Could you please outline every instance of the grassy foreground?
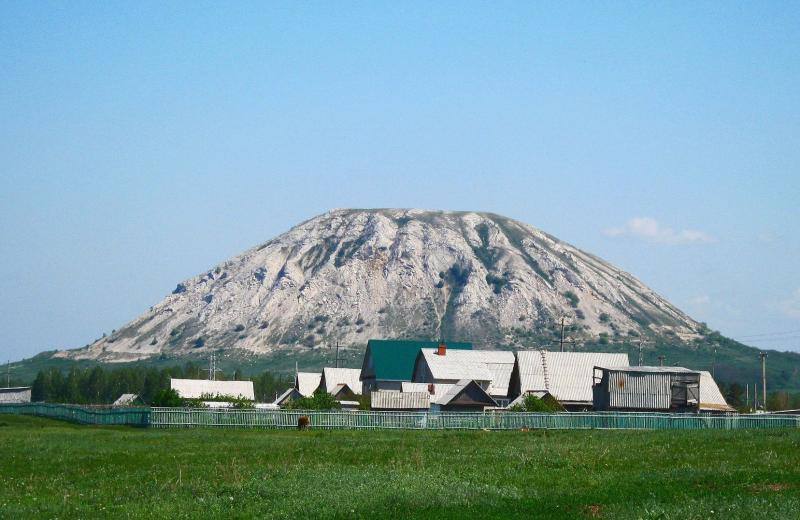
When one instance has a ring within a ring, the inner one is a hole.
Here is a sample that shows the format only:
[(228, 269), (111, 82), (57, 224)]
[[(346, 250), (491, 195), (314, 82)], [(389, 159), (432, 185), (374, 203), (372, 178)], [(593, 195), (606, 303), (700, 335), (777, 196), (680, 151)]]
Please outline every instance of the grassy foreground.
[(79, 426), (30, 417), (0, 416), (0, 518), (252, 518), (596, 518), (795, 518), (800, 508), (800, 431), (656, 431), (407, 432), (164, 430)]

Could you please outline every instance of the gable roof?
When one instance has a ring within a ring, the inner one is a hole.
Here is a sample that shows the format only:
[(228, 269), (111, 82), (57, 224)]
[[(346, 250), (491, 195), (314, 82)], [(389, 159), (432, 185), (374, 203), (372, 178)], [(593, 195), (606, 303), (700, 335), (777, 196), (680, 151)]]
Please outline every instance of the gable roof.
[(314, 373), (298, 372), (296, 375), (295, 387), (303, 397), (308, 397), (312, 395), (320, 385), (322, 374), (320, 373)]
[(299, 398), (303, 397), (300, 393), (296, 388), (293, 387), (286, 390), (276, 398), (273, 404), (280, 406), (286, 403)]
[(515, 354), (521, 393), (543, 391), (547, 391), (557, 400), (563, 402), (578, 402), (593, 403), (592, 385), (595, 366), (612, 367), (627, 367), (629, 363), (627, 354), (623, 353), (561, 352), (539, 351), (520, 351)]
[(130, 405), (138, 398), (138, 394), (132, 393), (124, 393), (112, 403), (112, 406), (125, 406)]
[(253, 381), (230, 381), (210, 380), (178, 379), (172, 378), (170, 381), (170, 387), (176, 391), (180, 397), (196, 399), (206, 395), (217, 396), (229, 396), (253, 400), (255, 400)]
[(361, 395), (353, 390), (348, 384), (344, 383), (335, 386), (330, 393), (336, 400), (340, 401), (344, 398), (351, 398)]
[(430, 395), (426, 392), (407, 392), (385, 391), (371, 392), (371, 409), (398, 410), (409, 410), (430, 409)]
[[(430, 397), (430, 403), (435, 404), (439, 404), (439, 402), (455, 384), (451, 383), (426, 383), (402, 382), (402, 393), (419, 392), (427, 393)], [(432, 386), (433, 393), (429, 392)]]
[(347, 385), (354, 394), (361, 395), (362, 391), (362, 384), (360, 379), (361, 369), (343, 368), (339, 368), (325, 367), (322, 373), (320, 385), (324, 385), (324, 389), (330, 394), (334, 394), (338, 386), (343, 385)]
[(732, 407), (728, 405), (718, 386), (714, 380), (712, 375), (707, 371), (700, 371), (700, 398), (699, 409), (711, 411), (735, 411)]
[(445, 355), (438, 355), (436, 349), (421, 349), (416, 362), (425, 362), (434, 380), (449, 380), (456, 381), (464, 379), (489, 382), (487, 392), (491, 395), (504, 396), (508, 394), (508, 387), (515, 360), (514, 352), (508, 351), (448, 350)]
[(483, 400), (483, 404), (487, 406), (497, 406), (497, 402), (477, 383), (473, 380), (463, 379), (452, 385), (436, 402), (440, 405), (444, 406), (449, 404), (458, 399), (463, 394), (468, 391), (476, 392)]
[[(423, 348), (436, 348), (440, 341), (428, 340), (385, 340), (371, 339), (368, 343), (363, 362), (361, 375), (362, 379), (373, 378), (379, 380), (410, 381), (413, 376), (414, 365), (418, 352)], [(472, 344), (463, 342), (446, 342), (447, 349), (472, 350)]]

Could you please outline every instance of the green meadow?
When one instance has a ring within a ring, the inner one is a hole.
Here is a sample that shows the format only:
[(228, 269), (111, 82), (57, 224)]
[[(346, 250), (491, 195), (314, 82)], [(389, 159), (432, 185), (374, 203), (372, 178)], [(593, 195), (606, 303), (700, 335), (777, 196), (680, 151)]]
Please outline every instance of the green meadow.
[(437, 518), (662, 518), (666, 519), (749, 518), (797, 518), (800, 507), (800, 430), (722, 431), (354, 431), (173, 430), (82, 426), (32, 417), (0, 416), (0, 518)]

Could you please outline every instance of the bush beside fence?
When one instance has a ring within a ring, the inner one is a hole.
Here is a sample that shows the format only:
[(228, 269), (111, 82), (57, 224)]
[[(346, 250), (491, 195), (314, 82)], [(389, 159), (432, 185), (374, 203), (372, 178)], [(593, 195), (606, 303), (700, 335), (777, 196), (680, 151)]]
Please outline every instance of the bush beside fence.
[(149, 408), (116, 408), (37, 403), (0, 405), (0, 413), (35, 415), (65, 420), (82, 424), (150, 426), (156, 428), (236, 428), (295, 429), (301, 416), (309, 416), (313, 429), (398, 429), (421, 430), (470, 429), (505, 430), (528, 429), (672, 429), (676, 430), (711, 429), (724, 430), (782, 428), (800, 428), (800, 415), (736, 414), (714, 415), (619, 412), (552, 413), (495, 412), (477, 413), (393, 412), (230, 409)]

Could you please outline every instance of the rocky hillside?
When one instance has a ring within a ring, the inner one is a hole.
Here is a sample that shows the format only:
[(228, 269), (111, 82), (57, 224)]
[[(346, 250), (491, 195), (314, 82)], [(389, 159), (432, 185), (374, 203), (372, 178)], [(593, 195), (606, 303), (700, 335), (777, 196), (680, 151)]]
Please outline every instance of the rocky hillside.
[(559, 331), (561, 317), (565, 317), (569, 336), (575, 340), (620, 339), (645, 335), (693, 339), (702, 327), (629, 274), (534, 227), (495, 214), (409, 210), (333, 210), (300, 224), (287, 232), (177, 285), (173, 292), (134, 321), (85, 348), (56, 354), (61, 357), (107, 361), (127, 361), (168, 354), (172, 357), (223, 349), (262, 354), (298, 349), (307, 350), (336, 344), (362, 348), (369, 338), (418, 337), (472, 340), (481, 347), (516, 346), (530, 340), (551, 341)]

